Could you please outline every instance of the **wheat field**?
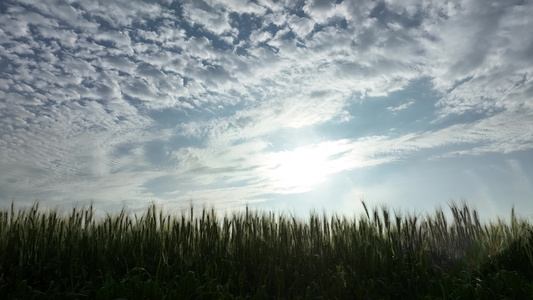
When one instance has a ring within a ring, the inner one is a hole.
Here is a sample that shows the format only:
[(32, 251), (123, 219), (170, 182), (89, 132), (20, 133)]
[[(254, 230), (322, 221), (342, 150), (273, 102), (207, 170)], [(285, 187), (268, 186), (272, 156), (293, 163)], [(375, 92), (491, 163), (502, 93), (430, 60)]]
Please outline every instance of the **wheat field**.
[(354, 217), (311, 213), (307, 219), (297, 219), (289, 215), (253, 211), (248, 208), (243, 212), (221, 216), (212, 209), (203, 209), (200, 214), (192, 209), (179, 215), (166, 214), (154, 204), (141, 214), (132, 214), (124, 209), (118, 214), (96, 218), (94, 206), (74, 208), (66, 215), (54, 210), (41, 210), (38, 203), (26, 208), (9, 207), (0, 211), (0, 294), (10, 299), (298, 299), (470, 299), (533, 298), (533, 227), (527, 220), (517, 218), (513, 209), (508, 223), (500, 219), (481, 225), (477, 212), (466, 204), (450, 204), (452, 219), (447, 219), (442, 209), (437, 209), (432, 215), (396, 214), (384, 206), (370, 208), (363, 201), (364, 213)]

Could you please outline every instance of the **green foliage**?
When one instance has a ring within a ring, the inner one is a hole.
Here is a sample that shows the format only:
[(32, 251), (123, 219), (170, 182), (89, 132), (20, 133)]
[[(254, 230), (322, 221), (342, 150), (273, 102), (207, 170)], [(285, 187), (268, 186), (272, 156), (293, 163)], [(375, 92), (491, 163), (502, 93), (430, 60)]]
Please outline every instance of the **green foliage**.
[(243, 213), (221, 216), (206, 208), (196, 218), (192, 207), (190, 213), (177, 216), (166, 215), (152, 204), (143, 215), (133, 215), (124, 210), (96, 221), (93, 207), (75, 208), (66, 216), (54, 211), (42, 211), (36, 202), (31, 208), (15, 210), (14, 205), (0, 213), (0, 294), (13, 299), (80, 299), (84, 298), (165, 299), (330, 299), (339, 298), (374, 299), (461, 299), (466, 298), (489, 299), (501, 298), (528, 299), (533, 295), (533, 230), (528, 222), (516, 218), (513, 209), (509, 225), (501, 220), (484, 225), (480, 224), (477, 213), (466, 205), (450, 205), (453, 220), (447, 220), (442, 210), (424, 217), (392, 213), (385, 207), (370, 209), (363, 202), (365, 214), (353, 219), (337, 215), (329, 216), (313, 213), (305, 221), (270, 213), (251, 212), (248, 208)]

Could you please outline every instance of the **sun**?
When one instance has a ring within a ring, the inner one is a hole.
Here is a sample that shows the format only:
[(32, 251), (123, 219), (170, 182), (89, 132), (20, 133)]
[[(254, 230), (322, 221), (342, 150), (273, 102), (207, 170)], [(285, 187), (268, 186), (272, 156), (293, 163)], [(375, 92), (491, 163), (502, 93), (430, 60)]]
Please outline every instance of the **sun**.
[(291, 151), (286, 151), (274, 153), (270, 156), (269, 161), (268, 176), (276, 188), (280, 188), (291, 193), (308, 191), (314, 186), (326, 180), (328, 175), (331, 171), (328, 162), (328, 153), (315, 147), (301, 147)]

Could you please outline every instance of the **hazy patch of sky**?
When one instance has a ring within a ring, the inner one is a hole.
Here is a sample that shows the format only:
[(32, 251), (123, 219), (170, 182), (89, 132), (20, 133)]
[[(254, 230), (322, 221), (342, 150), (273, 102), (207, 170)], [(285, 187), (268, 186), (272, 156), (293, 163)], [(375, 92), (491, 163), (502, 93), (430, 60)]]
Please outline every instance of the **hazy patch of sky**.
[(193, 118), (202, 118), (202, 115), (206, 116), (210, 115), (206, 112), (201, 112), (193, 110), (189, 110), (185, 111), (182, 109), (174, 107), (170, 107), (172, 108), (155, 109), (147, 111), (146, 114), (148, 117), (152, 118), (157, 125), (155, 125), (159, 128), (170, 128), (175, 126), (178, 124)]
[(160, 199), (166, 199), (165, 195), (171, 194), (174, 198), (182, 187), (180, 183), (180, 177), (173, 175), (165, 175), (155, 178), (151, 179), (144, 183), (141, 187), (146, 193), (153, 194), (151, 195)]
[(389, 27), (389, 23), (398, 23), (408, 28), (411, 27), (416, 27), (420, 26), (423, 20), (423, 13), (418, 9), (415, 14), (409, 15), (405, 10), (399, 13), (391, 10), (390, 9), (385, 2), (379, 2), (370, 13), (368, 18), (375, 18), (379, 20), (385, 27)]
[(143, 145), (143, 152), (145, 156), (146, 162), (150, 163), (151, 169), (164, 169), (171, 168), (175, 163), (172, 158), (171, 153), (171, 149), (167, 143), (162, 141), (155, 140), (151, 142)]
[(298, 147), (304, 145), (308, 145), (317, 144), (327, 139), (328, 135), (320, 134), (321, 125), (316, 125), (314, 126), (308, 126), (300, 128), (291, 128), (289, 127), (281, 129), (274, 134), (271, 135), (271, 139), (273, 147), (272, 151), (277, 151), (290, 150)]
[[(413, 132), (437, 128), (430, 123), (437, 118), (435, 111), (435, 104), (438, 100), (438, 93), (432, 90), (427, 79), (414, 81), (403, 90), (393, 92), (385, 97), (366, 97), (363, 99), (356, 95), (353, 99), (348, 101), (345, 109), (353, 117), (346, 121), (341, 121), (334, 119), (323, 124), (317, 125), (313, 127), (313, 131), (316, 136), (327, 136), (332, 139), (353, 138), (359, 138), (367, 136), (378, 135), (397, 136)], [(413, 104), (408, 106), (404, 109), (396, 111), (392, 111), (386, 108), (402, 105), (413, 101)]]

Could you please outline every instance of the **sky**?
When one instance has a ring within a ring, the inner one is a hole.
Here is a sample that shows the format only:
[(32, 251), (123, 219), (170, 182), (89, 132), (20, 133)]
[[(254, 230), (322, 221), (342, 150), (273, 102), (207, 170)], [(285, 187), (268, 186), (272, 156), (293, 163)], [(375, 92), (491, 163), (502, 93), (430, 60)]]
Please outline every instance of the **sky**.
[(394, 1), (345, 1), (197, 0), (193, 1), (71, 0), (2, 0), (0, 4), (0, 205), (31, 204), (37, 199), (41, 204), (67, 208), (91, 202), (101, 211), (143, 210), (153, 201), (169, 211), (196, 206), (213, 206), (220, 211), (233, 211), (247, 206), (264, 211), (285, 212), (306, 216), (311, 210), (357, 215), (361, 212), (361, 198), (371, 206), (385, 205), (401, 212), (432, 212), (437, 207), (464, 200), (484, 218), (507, 217), (513, 206), (520, 216), (533, 218), (533, 2), (528, 0)]

